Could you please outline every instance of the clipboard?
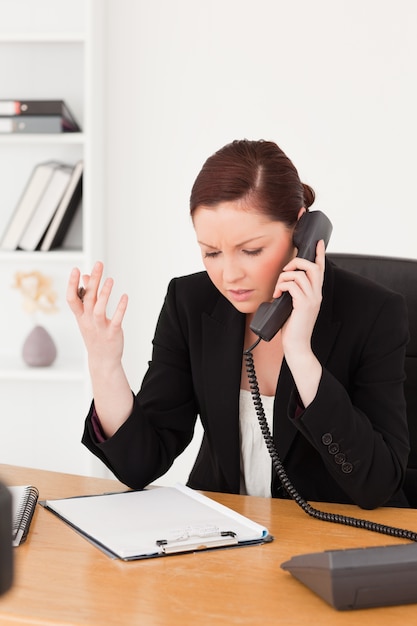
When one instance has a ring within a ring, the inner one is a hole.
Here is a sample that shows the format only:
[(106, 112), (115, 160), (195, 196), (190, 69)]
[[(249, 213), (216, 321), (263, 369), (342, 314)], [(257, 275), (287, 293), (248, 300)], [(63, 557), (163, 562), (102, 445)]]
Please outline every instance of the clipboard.
[(241, 547), (266, 543), (273, 540), (266, 528), (194, 490), (178, 484), (173, 487), (154, 487), (139, 491), (132, 491), (41, 501), (42, 506), (57, 516), (94, 545), (110, 557), (128, 561), (220, 548)]

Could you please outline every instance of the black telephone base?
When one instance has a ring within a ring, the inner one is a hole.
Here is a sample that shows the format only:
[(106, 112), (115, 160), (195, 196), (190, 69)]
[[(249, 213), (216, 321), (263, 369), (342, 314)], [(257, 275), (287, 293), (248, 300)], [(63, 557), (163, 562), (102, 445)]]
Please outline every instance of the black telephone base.
[(299, 555), (281, 564), (282, 569), (286, 570), (335, 608), (341, 610), (358, 609), (383, 606), (417, 603), (417, 543), (376, 547), (354, 548)]

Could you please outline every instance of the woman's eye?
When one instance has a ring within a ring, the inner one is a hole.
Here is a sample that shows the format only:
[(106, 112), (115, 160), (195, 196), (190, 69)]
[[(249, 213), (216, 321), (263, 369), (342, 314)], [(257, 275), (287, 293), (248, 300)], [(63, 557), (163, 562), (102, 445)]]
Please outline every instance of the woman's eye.
[(262, 253), (262, 248), (257, 248), (259, 249), (251, 250), (243, 250), (244, 253), (249, 256), (257, 256)]
[(204, 255), (204, 258), (214, 258), (220, 254), (220, 252), (219, 251), (215, 251), (211, 252), (206, 251)]

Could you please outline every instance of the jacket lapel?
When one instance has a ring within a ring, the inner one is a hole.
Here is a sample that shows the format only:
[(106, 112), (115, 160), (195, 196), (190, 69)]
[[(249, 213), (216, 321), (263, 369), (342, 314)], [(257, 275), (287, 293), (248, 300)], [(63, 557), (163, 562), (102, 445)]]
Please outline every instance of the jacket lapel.
[(239, 397), (241, 377), (242, 356), (245, 322), (245, 316), (237, 311), (226, 299), (220, 297), (211, 315), (205, 314), (202, 321), (203, 344), (202, 359), (202, 368), (205, 384), (206, 397), (204, 399), (207, 409), (207, 413), (210, 417), (209, 430), (206, 435), (212, 438), (213, 446), (218, 453), (220, 469), (231, 490), (235, 491), (239, 489), (240, 477)]

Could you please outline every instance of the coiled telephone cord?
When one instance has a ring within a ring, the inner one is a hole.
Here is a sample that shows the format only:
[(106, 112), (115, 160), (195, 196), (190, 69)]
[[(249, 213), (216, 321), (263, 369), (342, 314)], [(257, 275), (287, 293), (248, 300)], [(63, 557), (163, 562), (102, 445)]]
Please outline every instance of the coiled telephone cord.
[(322, 511), (315, 508), (302, 498), (288, 477), (274, 443), (265, 415), (255, 370), (252, 351), (259, 344), (260, 338), (251, 347), (244, 351), (245, 364), (252, 397), (255, 409), (262, 433), (269, 453), (271, 457), (274, 469), (282, 485), (290, 496), (303, 511), (312, 517), (324, 521), (346, 525), (417, 542), (417, 533), (412, 531), (389, 526), (358, 518), (337, 514)]

